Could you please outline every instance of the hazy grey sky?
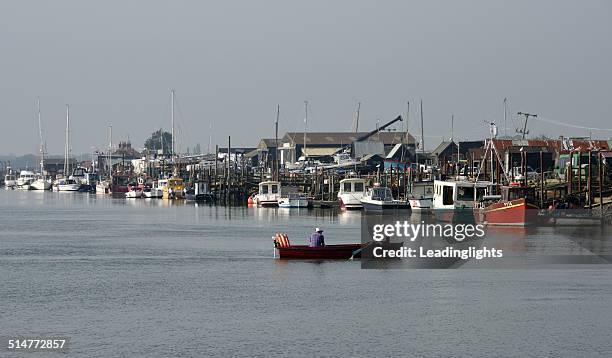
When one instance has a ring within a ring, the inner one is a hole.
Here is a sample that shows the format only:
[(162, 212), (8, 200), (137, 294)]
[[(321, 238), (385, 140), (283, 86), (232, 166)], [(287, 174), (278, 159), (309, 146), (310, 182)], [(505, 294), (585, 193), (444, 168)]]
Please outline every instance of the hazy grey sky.
[[(234, 145), (255, 146), (260, 137), (273, 137), (276, 104), (281, 106), (280, 132), (303, 130), (303, 100), (309, 100), (309, 129), (321, 131), (341, 131), (350, 129), (357, 102), (361, 100), (361, 129), (374, 128), (377, 118), (386, 121), (405, 111), (406, 101), (411, 100), (411, 131), (417, 130), (417, 102), (424, 99), (425, 130), (428, 147), (438, 143), (441, 136), (450, 136), (450, 114), (456, 115), (455, 135), (461, 138), (479, 138), (488, 131), (482, 120), (503, 121), (503, 97), (508, 97), (512, 119), (519, 110), (536, 113), (546, 118), (591, 127), (612, 128), (610, 101), (612, 90), (612, 3), (608, 1), (316, 1), (105, 1), (1, 1), (0, 6), (0, 153), (35, 153), (38, 143), (34, 114), (36, 96), (41, 98), (45, 135), (50, 153), (63, 153), (64, 105), (71, 104), (73, 151), (79, 153), (107, 145), (108, 124), (113, 123), (115, 141), (129, 137), (137, 148), (155, 128), (170, 126), (170, 88), (176, 89), (178, 104), (179, 145), (208, 147), (209, 123), (213, 125), (213, 143), (225, 144), (230, 134)], [(588, 131), (535, 122), (530, 133), (588, 135)], [(598, 132), (594, 136), (608, 138), (612, 132)], [(509, 131), (514, 132), (515, 122), (509, 118)]]

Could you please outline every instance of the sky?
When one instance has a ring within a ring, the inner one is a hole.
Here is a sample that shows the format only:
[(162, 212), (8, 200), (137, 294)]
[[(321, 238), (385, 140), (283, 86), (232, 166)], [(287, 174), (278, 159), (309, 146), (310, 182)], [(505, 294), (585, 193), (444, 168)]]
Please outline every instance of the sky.
[[(280, 105), (279, 133), (304, 130), (304, 100), (309, 101), (307, 129), (313, 131), (350, 131), (357, 105), (361, 101), (360, 130), (367, 131), (406, 112), (409, 101), (408, 129), (420, 134), (419, 101), (423, 101), (425, 144), (428, 149), (451, 136), (450, 117), (454, 115), (454, 138), (478, 140), (489, 134), (485, 121), (496, 122), (504, 134), (504, 98), (508, 98), (507, 133), (515, 135), (518, 111), (538, 114), (541, 119), (529, 120), (530, 135), (581, 136), (608, 139), (612, 132), (585, 128), (612, 129), (610, 98), (612, 91), (612, 3), (608, 1), (396, 1), (320, 1), (150, 1), (1, 1), (0, 7), (0, 154), (36, 153), (39, 143), (34, 101), (40, 96), (44, 137), (50, 154), (63, 154), (65, 133), (65, 105), (70, 103), (72, 152), (85, 153), (108, 147), (108, 126), (113, 125), (113, 142), (129, 139), (139, 149), (154, 129), (170, 129), (170, 89), (176, 89), (176, 144), (182, 151), (199, 143), (205, 151), (209, 142), (226, 146), (229, 135), (233, 146), (255, 147), (260, 138), (273, 138), (276, 107)], [(558, 122), (586, 128), (566, 127)]]

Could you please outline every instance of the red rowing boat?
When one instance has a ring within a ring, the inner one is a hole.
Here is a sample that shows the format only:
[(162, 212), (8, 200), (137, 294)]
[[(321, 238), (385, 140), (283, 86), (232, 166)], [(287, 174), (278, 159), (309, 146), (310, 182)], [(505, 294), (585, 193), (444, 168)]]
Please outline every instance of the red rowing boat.
[[(352, 257), (354, 252), (362, 248), (362, 244), (340, 244), (338, 245), (329, 245), (322, 247), (310, 247), (306, 245), (294, 245), (287, 247), (276, 247), (280, 259), (298, 259), (337, 260), (346, 260)], [(360, 252), (357, 252), (354, 257), (356, 258), (360, 257)]]
[(277, 233), (274, 238), (275, 249), (280, 259), (296, 259), (337, 260), (345, 260), (354, 257), (360, 257), (362, 245), (360, 244), (350, 244), (328, 245), (320, 247), (311, 247), (307, 245), (291, 245), (287, 235), (283, 233)]

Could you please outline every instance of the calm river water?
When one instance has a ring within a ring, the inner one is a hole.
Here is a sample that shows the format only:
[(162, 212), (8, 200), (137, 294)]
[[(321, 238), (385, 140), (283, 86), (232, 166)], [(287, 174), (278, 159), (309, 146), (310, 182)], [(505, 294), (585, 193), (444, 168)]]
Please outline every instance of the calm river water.
[[(3, 279), (0, 291), (0, 335), (50, 335), (71, 337), (71, 347), (65, 356), (92, 357), (167, 357), (232, 356), (265, 357), (296, 356), (407, 356), (612, 357), (612, 270), (604, 266), (547, 269), (361, 270), (359, 262), (283, 262), (273, 259), (272, 236), (277, 230), (287, 232), (294, 243), (304, 240), (316, 226), (325, 229), (327, 243), (360, 241), (360, 214), (319, 211), (213, 207), (157, 201), (114, 199), (79, 193), (0, 191), (0, 272)], [(554, 244), (554, 235), (543, 233), (525, 239), (520, 245), (529, 247), (540, 241)]]

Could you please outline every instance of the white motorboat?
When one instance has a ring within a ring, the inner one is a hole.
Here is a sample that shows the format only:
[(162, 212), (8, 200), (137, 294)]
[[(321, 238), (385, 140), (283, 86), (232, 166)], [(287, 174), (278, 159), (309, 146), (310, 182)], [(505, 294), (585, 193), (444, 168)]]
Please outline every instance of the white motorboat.
[(278, 201), (281, 197), (281, 186), (280, 182), (276, 181), (264, 181), (259, 183), (259, 193), (255, 196), (254, 201), (258, 206), (278, 206)]
[(31, 188), (31, 184), (36, 178), (36, 176), (34, 172), (25, 170), (22, 170), (19, 175), (19, 176), (16, 181), (16, 184), (17, 188), (24, 190), (30, 190)]
[(110, 192), (110, 182), (107, 180), (101, 180), (97, 182), (96, 187), (96, 194), (109, 194)]
[(143, 190), (143, 196), (146, 198), (162, 198), (163, 196), (163, 188), (162, 188), (158, 186), (158, 181), (154, 182), (152, 187), (146, 186)]
[(366, 194), (366, 180), (361, 178), (348, 178), (340, 181), (340, 189), (337, 196), (340, 203), (340, 207), (345, 210), (349, 210), (354, 209), (359, 210), (363, 208), (361, 200)]
[(425, 182), (417, 182), (413, 183), (411, 187), (411, 191), (408, 195), (408, 200), (410, 204), (413, 211), (422, 211), (431, 210), (433, 206), (433, 190), (434, 186), (432, 181), (427, 181)]
[(288, 196), (280, 198), (278, 201), (278, 206), (282, 208), (306, 208), (309, 206), (309, 202), (308, 198), (305, 194), (297, 193), (289, 193)]
[(5, 189), (13, 189), (16, 187), (17, 183), (16, 177), (11, 168), (7, 166), (7, 173), (5, 174), (4, 181)]
[(59, 191), (74, 192), (79, 190), (81, 185), (75, 180), (70, 178), (66, 179), (67, 178), (62, 178), (57, 180), (53, 187), (54, 191)]
[(375, 186), (367, 191), (367, 193), (361, 200), (361, 202), (365, 211), (371, 211), (380, 212), (400, 210), (410, 210), (410, 205), (408, 202), (394, 199), (390, 188), (386, 187)]
[(125, 197), (128, 198), (139, 198), (143, 197), (143, 189), (136, 187), (134, 187), (129, 191), (125, 193)]
[(30, 186), (32, 190), (50, 190), (52, 185), (50, 181), (46, 180), (42, 175), (32, 181)]

